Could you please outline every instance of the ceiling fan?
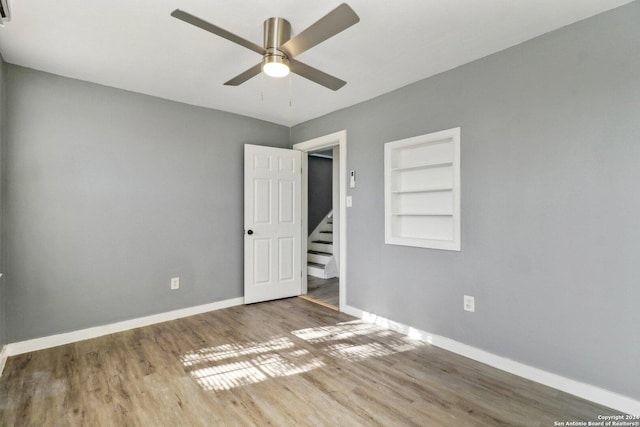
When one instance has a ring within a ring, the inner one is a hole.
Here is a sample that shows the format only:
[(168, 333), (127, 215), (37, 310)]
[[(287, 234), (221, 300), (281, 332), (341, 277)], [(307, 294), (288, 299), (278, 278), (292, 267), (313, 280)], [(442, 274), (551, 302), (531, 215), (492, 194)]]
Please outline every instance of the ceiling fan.
[(171, 16), (210, 32), (251, 50), (263, 56), (262, 62), (252, 67), (223, 84), (236, 87), (262, 72), (273, 77), (283, 77), (292, 72), (335, 91), (344, 86), (346, 82), (294, 59), (297, 56), (359, 22), (359, 17), (347, 4), (343, 3), (293, 38), (291, 38), (291, 24), (283, 18), (273, 17), (264, 21), (264, 42), (262, 47), (256, 44), (186, 12), (177, 9), (172, 12)]

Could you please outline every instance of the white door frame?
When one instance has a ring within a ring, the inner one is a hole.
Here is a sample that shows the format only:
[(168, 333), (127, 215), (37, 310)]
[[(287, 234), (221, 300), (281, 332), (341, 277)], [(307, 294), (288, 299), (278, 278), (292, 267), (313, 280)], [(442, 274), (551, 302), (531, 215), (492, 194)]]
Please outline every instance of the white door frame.
[[(339, 192), (339, 310), (343, 311), (346, 306), (347, 284), (347, 223), (346, 206), (347, 184), (347, 130), (337, 132), (293, 145), (292, 148), (306, 153), (327, 148), (339, 147), (339, 171), (340, 175)], [(301, 261), (304, 267), (307, 263), (308, 209), (308, 155), (302, 155), (302, 215), (303, 231)], [(307, 285), (306, 274), (303, 274), (302, 289), (304, 295), (307, 291)]]

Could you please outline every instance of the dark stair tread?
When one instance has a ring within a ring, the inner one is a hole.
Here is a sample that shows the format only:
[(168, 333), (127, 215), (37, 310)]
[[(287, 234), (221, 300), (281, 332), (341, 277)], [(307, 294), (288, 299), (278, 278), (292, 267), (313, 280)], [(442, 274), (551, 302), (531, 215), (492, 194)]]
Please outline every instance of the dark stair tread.
[(331, 244), (334, 242), (321, 240), (315, 240), (317, 241), (312, 241), (312, 243), (327, 244)]
[(324, 269), (325, 265), (317, 263), (311, 262), (307, 262), (307, 266), (315, 267)]
[(331, 256), (334, 254), (330, 253), (321, 251), (309, 250), (308, 253), (313, 254), (322, 255)]
[(320, 233), (331, 234), (333, 234), (333, 231), (320, 231)]

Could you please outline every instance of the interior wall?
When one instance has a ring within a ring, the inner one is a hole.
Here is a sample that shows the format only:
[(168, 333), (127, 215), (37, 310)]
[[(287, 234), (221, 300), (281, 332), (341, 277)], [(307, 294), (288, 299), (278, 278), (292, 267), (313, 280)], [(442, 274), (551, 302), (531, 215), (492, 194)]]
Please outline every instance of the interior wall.
[(308, 160), (308, 233), (311, 234), (314, 230), (332, 209), (332, 159), (309, 155)]
[[(638, 274), (640, 231), (638, 226), (640, 166), (640, 39), (636, 26), (640, 20), (640, 1), (561, 29), (493, 55), (368, 101), (292, 128), (292, 144), (344, 129), (348, 131), (348, 168), (357, 170), (358, 187), (349, 191), (354, 205), (349, 210), (348, 305), (539, 368), (640, 399), (640, 335), (636, 331), (640, 322)], [(384, 245), (383, 144), (389, 141), (461, 126), (462, 224), (462, 252)], [(464, 294), (476, 297), (476, 313), (462, 311)]]
[[(245, 143), (285, 147), (289, 145), (289, 128), (237, 115), (187, 105), (52, 75), (6, 64), (7, 100), (11, 106), (7, 118), (7, 218), (12, 227), (7, 229), (6, 299), (12, 302), (7, 308), (7, 340), (15, 342), (243, 296), (243, 147)], [(180, 290), (170, 291), (170, 278), (180, 276)]]

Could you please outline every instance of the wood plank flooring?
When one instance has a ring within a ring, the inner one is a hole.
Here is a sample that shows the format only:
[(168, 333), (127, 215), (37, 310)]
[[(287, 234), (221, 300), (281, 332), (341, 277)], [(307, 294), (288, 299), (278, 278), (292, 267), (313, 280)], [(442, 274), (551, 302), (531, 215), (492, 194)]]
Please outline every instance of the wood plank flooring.
[(307, 276), (307, 284), (308, 290), (306, 296), (314, 300), (328, 305), (336, 309), (339, 307), (339, 278), (326, 279), (322, 279), (311, 276)]
[(297, 298), (235, 307), (9, 358), (0, 382), (0, 426), (203, 426), (220, 425), (333, 426), (404, 425), (437, 426), (553, 426), (555, 421), (596, 421), (598, 416), (616, 412), (378, 327), (362, 323), (349, 316)]

